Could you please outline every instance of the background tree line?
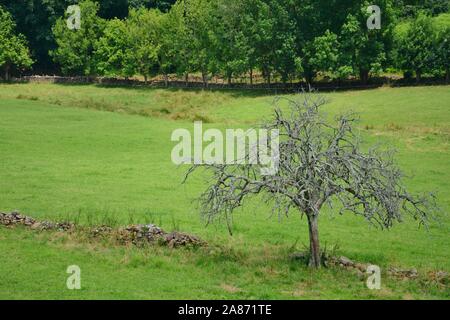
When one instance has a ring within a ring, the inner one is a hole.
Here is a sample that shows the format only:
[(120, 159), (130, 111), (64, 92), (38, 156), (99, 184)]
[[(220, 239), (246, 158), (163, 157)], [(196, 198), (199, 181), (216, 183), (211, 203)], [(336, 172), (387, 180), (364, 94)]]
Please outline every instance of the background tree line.
[[(189, 74), (199, 75), (206, 87), (212, 76), (222, 77), (230, 83), (245, 75), (252, 84), (255, 74), (261, 74), (267, 84), (276, 81), (289, 82), (305, 78), (309, 84), (324, 77), (339, 80), (357, 76), (363, 83), (384, 71), (402, 71), (406, 77), (415, 76), (419, 82), (424, 73), (449, 79), (450, 27), (449, 1), (381, 0), (374, 1), (352, 0), (347, 1), (333, 0), (186, 0), (170, 1), (142, 0), (60, 1), (25, 0), (26, 5), (19, 5), (16, 1), (2, 0), (1, 23), (10, 27), (1, 29), (0, 37), (21, 39), (13, 42), (24, 49), (11, 51), (8, 43), (0, 44), (0, 66), (15, 66), (19, 71), (31, 66), (30, 55), (34, 61), (33, 72), (51, 72), (59, 69), (64, 75), (110, 76), (127, 78), (140, 75), (146, 79), (161, 74), (167, 82), (170, 73), (187, 78)], [(74, 3), (80, 4), (82, 25), (80, 30), (69, 30), (66, 25), (65, 8)], [(369, 14), (366, 7), (376, 3), (381, 9), (381, 30), (369, 30), (366, 25)], [(7, 63), (4, 52), (23, 52)], [(27, 45), (32, 49), (29, 55)]]
[[(16, 27), (17, 32), (25, 36), (29, 44), (34, 61), (33, 70), (40, 73), (57, 72), (59, 68), (49, 55), (49, 51), (56, 48), (56, 44), (52, 29), (57, 19), (63, 16), (68, 6), (80, 2), (76, 0), (0, 0), (0, 5), (11, 14), (16, 23)], [(176, 0), (95, 0), (99, 5), (99, 9), (98, 13), (100, 17), (106, 19), (127, 17), (129, 8), (137, 8), (143, 6), (147, 8), (157, 8), (164, 11), (169, 9)]]

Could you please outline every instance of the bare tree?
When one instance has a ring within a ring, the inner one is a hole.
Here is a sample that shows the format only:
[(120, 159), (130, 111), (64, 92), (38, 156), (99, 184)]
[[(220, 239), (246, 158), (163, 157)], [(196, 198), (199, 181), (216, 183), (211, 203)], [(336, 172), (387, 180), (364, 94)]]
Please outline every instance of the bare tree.
[[(383, 229), (390, 228), (395, 221), (401, 222), (403, 214), (407, 213), (422, 224), (426, 224), (430, 215), (437, 208), (434, 195), (414, 196), (408, 193), (402, 183), (403, 175), (393, 160), (393, 152), (372, 148), (362, 153), (359, 138), (352, 128), (357, 118), (351, 114), (338, 116), (334, 121), (328, 121), (321, 114), (319, 109), (326, 101), (315, 94), (303, 93), (303, 99), (275, 98), (275, 118), (262, 127), (269, 129), (279, 129), (279, 169), (275, 175), (267, 176), (261, 175), (259, 165), (224, 165), (210, 164), (192, 167), (187, 173), (186, 178), (198, 167), (203, 167), (212, 172), (212, 182), (200, 198), (201, 212), (209, 223), (220, 217), (225, 217), (229, 224), (233, 210), (242, 205), (245, 198), (252, 195), (263, 194), (266, 201), (271, 204), (273, 212), (286, 216), (293, 211), (299, 212), (301, 216), (306, 216), (309, 225), (310, 255), (309, 263), (310, 267), (318, 268), (322, 265), (319, 241), (318, 218), (322, 208), (326, 203), (341, 213), (350, 212), (362, 216), (370, 223)], [(285, 99), (290, 107), (284, 113), (279, 103)]]

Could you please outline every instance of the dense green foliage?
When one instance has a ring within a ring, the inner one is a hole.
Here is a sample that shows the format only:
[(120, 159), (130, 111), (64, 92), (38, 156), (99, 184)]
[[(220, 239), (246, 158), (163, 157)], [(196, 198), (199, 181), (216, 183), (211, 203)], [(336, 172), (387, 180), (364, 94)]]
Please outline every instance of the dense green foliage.
[(450, 8), (450, 2), (447, 0), (395, 0), (394, 3), (399, 9), (399, 14), (403, 17), (411, 17), (416, 15), (420, 11), (424, 11), (430, 14), (436, 15), (442, 13), (448, 12)]
[(438, 68), (445, 70), (446, 74), (446, 81), (448, 82), (450, 79), (450, 27), (448, 26), (438, 33), (437, 44), (438, 44), (436, 52), (436, 60), (438, 64)]
[[(107, 24), (106, 31), (98, 34), (98, 74), (103, 75), (129, 76), (140, 74), (146, 79), (149, 75), (175, 73), (182, 75), (199, 72), (206, 87), (212, 74), (228, 79), (229, 84), (235, 78), (249, 74), (251, 83), (254, 69), (260, 71), (268, 84), (275, 75), (282, 83), (305, 77), (310, 84), (320, 74), (335, 78), (345, 78), (352, 75), (360, 78), (363, 83), (367, 82), (370, 75), (377, 75), (390, 66), (396, 66), (403, 70), (416, 72), (419, 81), (422, 73), (445, 71), (444, 60), (438, 58), (438, 51), (445, 55), (445, 47), (439, 43), (438, 33), (430, 22), (431, 18), (420, 12), (403, 37), (394, 39), (395, 13), (392, 1), (385, 0), (378, 3), (382, 8), (382, 28), (378, 30), (369, 30), (366, 25), (369, 2), (356, 2), (345, 5), (319, 3), (260, 0), (191, 0), (177, 2), (167, 14), (143, 8), (131, 11), (128, 19), (122, 21), (112, 20)], [(347, 14), (345, 19), (327, 16), (326, 6), (339, 7), (343, 15)], [(316, 32), (323, 32), (314, 36), (303, 30), (304, 25), (300, 22), (309, 14), (309, 29), (317, 28)], [(116, 62), (115, 72), (101, 67), (120, 57), (124, 57)], [(430, 21), (422, 32), (423, 38), (413, 37), (425, 20)]]
[[(168, 74), (183, 76), (199, 74), (206, 87), (213, 76), (224, 78), (229, 82), (247, 76), (251, 84), (256, 73), (261, 74), (267, 83), (274, 81), (288, 82), (304, 79), (309, 83), (324, 77), (332, 79), (359, 78), (363, 83), (387, 70), (397, 70), (409, 74), (414, 72), (419, 81), (424, 73), (442, 77), (448, 73), (446, 62), (448, 47), (445, 43), (445, 29), (450, 25), (449, 20), (441, 19), (439, 24), (433, 15), (447, 16), (448, 1), (377, 0), (376, 4), (381, 8), (381, 29), (369, 29), (366, 23), (371, 14), (368, 9), (372, 2), (365, 0), (340, 1), (260, 0), (186, 0), (171, 1), (131, 0), (114, 1), (108, 0), (47, 1), (29, 0), (32, 12), (18, 10), (16, 5), (6, 0), (6, 8), (11, 11), (19, 25), (19, 32), (23, 29), (22, 23), (33, 28), (35, 23), (46, 26), (44, 30), (27, 31), (33, 54), (38, 60), (36, 70), (45, 65), (50, 65), (45, 56), (48, 52), (64, 74), (115, 76), (123, 77), (163, 75), (167, 82)], [(65, 25), (64, 9), (70, 3), (78, 3), (82, 8), (82, 29), (77, 31), (68, 30)], [(48, 25), (53, 29), (48, 32)]]
[(64, 74), (77, 75), (91, 75), (95, 74), (96, 64), (94, 57), (95, 48), (98, 36), (104, 33), (104, 20), (97, 17), (98, 7), (96, 3), (89, 1), (85, 1), (80, 4), (81, 14), (81, 28), (78, 30), (72, 30), (67, 27), (66, 19), (62, 18), (58, 19), (53, 29), (53, 32), (58, 46), (56, 50), (49, 52), (56, 62), (59, 63)]
[[(30, 44), (30, 50), (36, 62), (33, 68), (37, 72), (45, 72), (52, 71), (57, 68), (49, 55), (49, 51), (56, 49), (56, 43), (52, 32), (52, 28), (57, 20), (57, 19), (64, 15), (67, 6), (80, 2), (77, 0), (0, 0), (0, 5), (4, 6), (12, 15), (16, 22), (18, 32), (24, 34)], [(162, 10), (167, 10), (176, 0), (95, 0), (99, 5), (99, 16), (106, 19), (119, 18), (125, 18), (128, 14), (129, 7), (135, 8), (143, 6), (147, 8), (158, 8)]]
[(434, 43), (435, 39), (433, 39), (434, 34), (433, 29), (433, 24), (431, 18), (422, 14), (420, 14), (417, 19), (413, 21), (413, 22), (407, 30), (405, 36), (399, 37), (398, 52), (398, 61), (402, 69), (415, 71), (417, 79), (420, 80), (421, 75), (425, 72), (431, 71), (433, 67)]
[(3, 79), (9, 80), (10, 71), (12, 67), (23, 68), (31, 67), (32, 62), (25, 38), (22, 34), (16, 34), (15, 30), (16, 26), (9, 13), (0, 7), (0, 68), (3, 69)]

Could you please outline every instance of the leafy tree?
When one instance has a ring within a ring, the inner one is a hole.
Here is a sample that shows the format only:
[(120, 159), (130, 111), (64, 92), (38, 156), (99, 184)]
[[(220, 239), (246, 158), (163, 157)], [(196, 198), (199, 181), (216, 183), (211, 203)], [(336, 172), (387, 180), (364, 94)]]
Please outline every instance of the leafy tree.
[(177, 54), (177, 48), (175, 43), (177, 40), (177, 35), (180, 29), (180, 23), (177, 19), (176, 15), (170, 12), (159, 16), (159, 23), (157, 24), (159, 37), (159, 41), (160, 47), (159, 46), (158, 56), (159, 72), (163, 74), (165, 79), (166, 87), (168, 84), (168, 75), (169, 73), (177, 71), (177, 63), (178, 59)]
[[(361, 5), (361, 0), (349, 0), (345, 1), (339, 0), (290, 0), (286, 5), (291, 15), (291, 20), (295, 23), (296, 49), (296, 55), (303, 58), (305, 78), (309, 78), (313, 77), (315, 73), (311, 72), (305, 53), (305, 49), (311, 51), (311, 46), (316, 37), (322, 37), (328, 31), (334, 34), (339, 35), (348, 15), (359, 12)], [(310, 79), (306, 81), (312, 81)]]
[(304, 49), (304, 71), (308, 83), (312, 83), (312, 81), (318, 72), (335, 72), (337, 67), (339, 55), (339, 45), (337, 35), (327, 30), (323, 36), (317, 37), (306, 45)]
[(10, 75), (10, 71), (13, 66), (20, 68), (30, 68), (33, 62), (30, 56), (30, 54), (25, 37), (21, 34), (16, 34), (16, 26), (9, 12), (5, 10), (0, 5), (0, 68), (2, 68), (4, 72), (4, 79), (9, 81)]
[(261, 69), (270, 83), (271, 73), (275, 71), (281, 75), (284, 82), (296, 72), (295, 40), (292, 25), (283, 4), (278, 1), (242, 0), (234, 0), (230, 1), (214, 0), (213, 12), (215, 19), (211, 24), (215, 26), (213, 32), (215, 55), (218, 64), (217, 68), (224, 73), (230, 83), (233, 75), (239, 75), (249, 71), (251, 84), (253, 80), (253, 71), (257, 68)]
[(53, 29), (53, 33), (57, 44), (57, 48), (49, 53), (60, 66), (63, 73), (73, 75), (85, 75), (90, 76), (96, 74), (96, 63), (94, 57), (94, 53), (97, 39), (101, 37), (103, 32), (105, 21), (97, 16), (99, 5), (91, 0), (85, 0), (79, 3), (81, 11), (81, 28), (72, 30), (67, 27), (67, 17), (58, 19)]
[(307, 42), (313, 41), (316, 37), (321, 36), (328, 30), (333, 33), (338, 34), (341, 27), (344, 23), (348, 14), (353, 13), (358, 10), (361, 4), (361, 0), (349, 0), (345, 1), (339, 0), (293, 0), (286, 3), (286, 6), (291, 13), (291, 19), (295, 22), (298, 47), (298, 53), (301, 54), (304, 46)]
[(128, 77), (134, 75), (134, 71), (131, 65), (131, 56), (132, 52), (129, 37), (129, 32), (127, 24), (125, 21), (118, 19), (114, 19), (106, 22), (103, 33), (99, 40), (95, 44), (95, 56), (97, 72), (101, 75), (114, 76), (123, 76)]
[(137, 73), (143, 75), (146, 83), (150, 75), (157, 73), (158, 69), (158, 56), (160, 47), (159, 36), (158, 32), (159, 28), (160, 11), (158, 10), (141, 8), (139, 9), (131, 9), (128, 21), (129, 28), (128, 39), (130, 44), (129, 55), (131, 58), (129, 62)]
[(234, 210), (242, 206), (247, 198), (261, 194), (279, 215), (288, 215), (293, 211), (307, 218), (309, 228), (310, 250), (310, 266), (316, 268), (321, 267), (321, 257), (319, 239), (319, 215), (324, 205), (328, 204), (341, 214), (348, 212), (361, 216), (376, 227), (389, 228), (396, 222), (401, 222), (404, 213), (409, 214), (421, 223), (425, 223), (436, 207), (433, 197), (423, 196), (414, 196), (408, 193), (402, 183), (402, 175), (392, 158), (392, 153), (379, 151), (373, 148), (366, 152), (361, 152), (360, 143), (352, 128), (356, 119), (351, 115), (342, 115), (334, 122), (327, 121), (319, 112), (324, 101), (308, 95), (302, 100), (283, 99), (288, 101), (290, 108), (285, 114), (280, 107), (280, 98), (277, 102), (274, 119), (263, 127), (269, 130), (279, 130), (279, 144), (277, 149), (269, 140), (270, 154), (280, 154), (278, 170), (274, 175), (262, 175), (261, 166), (246, 164), (251, 156), (245, 155), (244, 164), (234, 165), (211, 164), (194, 166), (188, 172), (186, 178), (195, 170), (202, 167), (212, 173), (212, 183), (200, 198), (202, 215), (210, 222), (224, 216), (228, 222)]
[[(30, 45), (32, 56), (36, 59), (36, 63), (33, 68), (39, 72), (43, 72), (54, 71), (56, 66), (48, 52), (55, 49), (57, 45), (53, 34), (52, 29), (58, 19), (62, 16), (69, 5), (77, 4), (80, 0), (2, 0), (0, 1), (12, 15), (17, 25), (17, 31), (25, 35)], [(137, 1), (146, 1), (144, 0), (94, 0), (99, 6), (98, 16), (107, 19), (116, 18), (125, 18), (128, 14), (128, 6)], [(165, 6), (175, 0), (149, 0), (149, 7), (156, 6)]]
[(445, 71), (446, 82), (448, 83), (450, 80), (450, 26), (445, 28), (438, 33), (436, 44), (436, 56), (437, 68)]
[[(187, 69), (192, 72), (201, 72), (203, 83), (205, 87), (208, 85), (208, 75), (215, 63), (214, 50), (210, 50), (213, 46), (213, 38), (212, 33), (215, 27), (212, 23), (212, 6), (210, 0), (189, 0), (184, 3), (183, 13), (185, 29), (183, 33), (184, 38), (182, 42), (186, 44), (186, 49), (182, 51), (188, 54), (188, 64)], [(185, 52), (187, 48), (190, 52)]]
[(171, 50), (174, 57), (173, 63), (178, 74), (185, 76), (187, 84), (190, 73), (201, 72), (204, 86), (208, 85), (208, 74), (212, 67), (217, 64), (213, 47), (214, 42), (212, 32), (213, 29), (211, 25), (212, 17), (212, 8), (210, 0), (185, 0), (176, 2), (169, 12), (171, 19), (171, 28), (176, 32), (167, 38), (172, 41)]
[(17, 26), (17, 31), (25, 36), (29, 44), (31, 53), (36, 62), (32, 67), (36, 72), (53, 71), (55, 66), (49, 54), (49, 50), (55, 49), (56, 45), (52, 31), (52, 27), (55, 23), (58, 17), (62, 16), (68, 5), (73, 3), (73, 1), (65, 0), (23, 0), (19, 1), (15, 0), (2, 0), (1, 2), (13, 16)]
[(433, 25), (432, 18), (421, 12), (417, 17), (408, 27), (406, 33), (400, 33), (397, 38), (397, 63), (404, 71), (414, 71), (416, 74), (416, 80), (419, 82), (423, 73), (431, 71), (433, 67), (433, 62), (435, 58), (434, 45), (434, 39), (435, 29)]
[(169, 40), (170, 49), (173, 53), (173, 58), (172, 63), (176, 72), (180, 76), (185, 76), (186, 84), (187, 84), (189, 77), (189, 73), (194, 71), (193, 68), (192, 58), (195, 53), (192, 51), (193, 47), (191, 39), (192, 36), (190, 31), (187, 26), (187, 19), (188, 1), (177, 1), (172, 7), (168, 14), (172, 31), (169, 37), (165, 38)]
[[(277, 19), (283, 19), (283, 13), (277, 0), (249, 0), (245, 2), (245, 9), (248, 13), (246, 16), (246, 28), (249, 28), (246, 34), (253, 48), (253, 52), (249, 58), (249, 65), (251, 73), (255, 67), (261, 71), (267, 82), (270, 84), (272, 75), (275, 70), (282, 71), (294, 66), (294, 63), (289, 66), (289, 62), (295, 62), (289, 59), (283, 60), (283, 53), (290, 53), (292, 59), (292, 51), (290, 51), (293, 41), (286, 32), (286, 27), (283, 21), (277, 21)], [(283, 48), (283, 40), (286, 41)]]
[(366, 12), (368, 6), (363, 6), (360, 13), (357, 15), (349, 14), (345, 23), (342, 27), (340, 36), (341, 54), (340, 66), (350, 66), (353, 70), (353, 74), (358, 74), (362, 83), (367, 83), (370, 73), (376, 73), (380, 72), (383, 64), (386, 60), (384, 37), (383, 30), (368, 30), (366, 23), (368, 16)]
[(215, 0), (212, 3), (214, 31), (212, 36), (213, 40), (213, 47), (216, 63), (213, 67), (213, 71), (221, 71), (226, 77), (230, 85), (233, 75), (240, 75), (249, 70), (249, 55), (252, 51), (250, 41), (244, 30), (247, 26), (244, 24), (246, 12), (244, 10), (244, 3), (240, 0), (230, 0), (225, 2), (220, 0)]
[(291, 80), (298, 75), (298, 67), (296, 52), (296, 47), (295, 24), (290, 18), (287, 6), (288, 1), (282, 0), (269, 0), (270, 12), (270, 16), (273, 21), (271, 31), (271, 55), (273, 58), (273, 68), (281, 77), (282, 82), (285, 83), (289, 80)]
[(249, 44), (247, 54), (248, 70), (250, 74), (250, 83), (253, 84), (253, 75), (256, 68), (264, 71), (270, 83), (270, 73), (272, 68), (269, 65), (271, 61), (271, 47), (273, 31), (272, 30), (272, 25), (273, 21), (270, 17), (270, 7), (262, 0), (242, 0), (242, 9), (243, 13), (242, 20), (243, 30), (242, 28), (243, 35)]
[(167, 60), (159, 59), (162, 61), (166, 61), (164, 66), (169, 67), (180, 76), (185, 76), (186, 82), (188, 82), (189, 74), (192, 70), (191, 57), (195, 54), (192, 50), (191, 36), (186, 24), (186, 13), (188, 5), (187, 2), (177, 1), (167, 14), (167, 18), (162, 20), (162, 25), (165, 25), (166, 30), (162, 36), (162, 45), (160, 53), (164, 54), (160, 57), (166, 56)]

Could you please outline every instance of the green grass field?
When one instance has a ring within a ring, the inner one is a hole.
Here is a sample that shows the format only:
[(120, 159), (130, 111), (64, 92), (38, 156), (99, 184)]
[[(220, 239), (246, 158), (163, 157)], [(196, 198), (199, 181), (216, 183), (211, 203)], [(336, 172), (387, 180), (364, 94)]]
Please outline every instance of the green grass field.
[[(51, 232), (37, 232), (19, 228), (9, 229), (0, 226), (0, 299), (235, 299), (450, 299), (450, 288), (424, 280), (400, 281), (383, 274), (382, 290), (371, 292), (355, 274), (336, 268), (313, 271), (288, 259), (290, 253), (302, 250), (307, 243), (307, 224), (296, 213), (280, 221), (255, 200), (236, 213), (233, 238), (228, 235), (226, 227), (219, 224), (206, 227), (200, 218), (194, 200), (205, 187), (204, 176), (197, 175), (185, 185), (181, 184), (187, 167), (175, 167), (169, 158), (174, 144), (170, 140), (172, 130), (179, 128), (193, 129), (192, 120), (203, 120), (209, 128), (249, 127), (271, 116), (273, 96), (233, 91), (213, 92), (111, 87), (88, 85), (23, 84), (8, 85), (0, 85), (0, 212), (16, 210), (40, 219), (67, 220), (93, 225), (102, 224), (121, 225), (152, 222), (165, 229), (194, 233), (211, 243), (208, 249), (169, 249), (161, 247), (138, 248), (114, 246)], [(427, 231), (408, 220), (389, 231), (382, 231), (369, 227), (361, 217), (335, 215), (330, 209), (324, 210), (319, 224), (322, 246), (340, 245), (337, 253), (355, 260), (380, 265), (384, 271), (387, 267), (417, 268), (422, 275), (439, 270), (450, 271), (450, 218), (445, 214), (450, 207), (450, 86), (435, 87), (392, 88), (324, 94), (330, 101), (323, 110), (331, 116), (350, 110), (358, 112), (361, 118), (359, 126), (366, 145), (378, 143), (398, 149), (397, 162), (410, 177), (405, 181), (412, 191), (435, 191), (444, 212), (439, 223), (433, 223)], [(82, 269), (82, 291), (66, 290), (66, 267), (75, 264)]]

